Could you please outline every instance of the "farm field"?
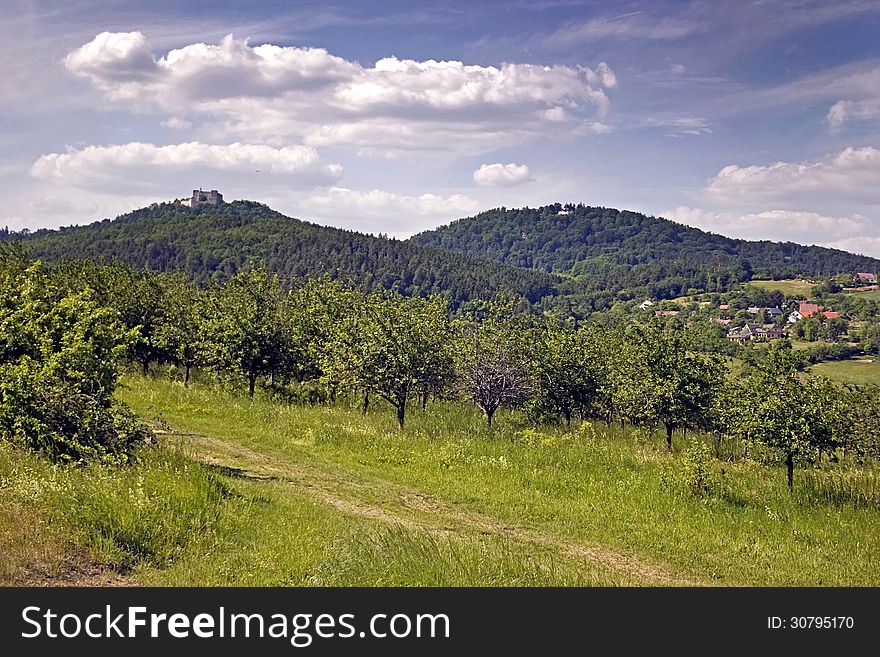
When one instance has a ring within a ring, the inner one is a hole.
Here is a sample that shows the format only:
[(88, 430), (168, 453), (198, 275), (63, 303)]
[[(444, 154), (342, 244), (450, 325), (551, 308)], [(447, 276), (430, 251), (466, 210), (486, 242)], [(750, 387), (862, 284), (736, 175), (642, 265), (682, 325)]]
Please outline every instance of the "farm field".
[(768, 291), (773, 291), (777, 290), (788, 296), (797, 297), (809, 298), (811, 288), (815, 285), (815, 282), (803, 279), (787, 279), (785, 280), (751, 280), (749, 284)]
[(858, 295), (860, 299), (861, 298), (874, 301), (880, 301), (880, 288), (876, 288), (870, 289), (857, 289), (845, 290), (845, 293), (854, 295)]
[(810, 367), (810, 372), (821, 375), (840, 382), (861, 385), (880, 385), (880, 360), (873, 357), (863, 357), (851, 359), (821, 362)]
[[(491, 433), (469, 407), (434, 405), (427, 414), (416, 411), (403, 435), (394, 430), (390, 411), (378, 404), (365, 418), (356, 409), (291, 406), (200, 387), (188, 389), (165, 381), (128, 375), (119, 395), (145, 418), (163, 428), (160, 473), (175, 468), (186, 473), (177, 484), (147, 469), (120, 477), (140, 477), (166, 527), (139, 535), (152, 520), (148, 505), (142, 517), (114, 518), (108, 508), (79, 510), (72, 518), (73, 530), (99, 564), (131, 564), (122, 570), (126, 583), (166, 585), (230, 584), (235, 585), (703, 585), (875, 585), (880, 583), (880, 557), (872, 546), (880, 528), (880, 509), (815, 498), (824, 473), (797, 471), (794, 496), (786, 491), (783, 471), (746, 461), (713, 466), (719, 489), (707, 497), (694, 497), (680, 481), (686, 439), (677, 436), (677, 457), (666, 455), (660, 435), (587, 424), (574, 431), (524, 429), (513, 414), (500, 415)], [(125, 482), (96, 478), (114, 489), (97, 497), (131, 495)], [(29, 467), (46, 468), (57, 489), (62, 473), (34, 460)], [(178, 536), (181, 548), (164, 544)], [(867, 473), (869, 486), (875, 486), (875, 474)]]

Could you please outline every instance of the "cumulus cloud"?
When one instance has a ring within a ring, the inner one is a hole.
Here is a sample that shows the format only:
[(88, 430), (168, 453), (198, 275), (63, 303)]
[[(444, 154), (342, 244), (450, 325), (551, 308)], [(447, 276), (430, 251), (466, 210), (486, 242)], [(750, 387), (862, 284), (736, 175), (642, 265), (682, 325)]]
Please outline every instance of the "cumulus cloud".
[(743, 167), (732, 165), (725, 167), (709, 181), (707, 192), (715, 199), (727, 202), (752, 203), (760, 202), (797, 203), (809, 199), (819, 199), (825, 202), (842, 201), (877, 202), (877, 190), (880, 185), (880, 150), (868, 147), (849, 147), (820, 161), (795, 163), (782, 161), (767, 165), (756, 165)]
[[(814, 212), (774, 209), (751, 213), (717, 212), (684, 206), (679, 206), (664, 215), (669, 219), (705, 230), (740, 239), (761, 239), (823, 245), (841, 248), (843, 243), (855, 243), (861, 238), (873, 237), (880, 240), (880, 224), (858, 214), (850, 216), (829, 216)], [(880, 251), (872, 251), (877, 255)]]
[(366, 191), (349, 189), (342, 187), (332, 187), (312, 193), (304, 202), (305, 207), (322, 216), (326, 215), (329, 208), (334, 214), (354, 212), (364, 216), (383, 216), (400, 213), (439, 217), (456, 218), (475, 211), (479, 208), (478, 202), (470, 197), (459, 194), (444, 196), (428, 193), (417, 196), (400, 195), (387, 191), (376, 189)]
[(474, 182), (481, 186), (488, 187), (508, 187), (520, 185), (531, 181), (531, 174), (528, 166), (514, 163), (495, 163), (493, 164), (482, 164), (473, 174), (473, 178)]
[(89, 82), (110, 101), (136, 111), (160, 111), (175, 117), (185, 112), (189, 120), (201, 119), (213, 132), (244, 139), (277, 143), (293, 138), (307, 144), (338, 144), (377, 149), (453, 149), (478, 152), (557, 131), (562, 136), (573, 126), (594, 122), (606, 114), (610, 103), (605, 92), (618, 84), (612, 68), (602, 62), (596, 68), (518, 64), (494, 66), (467, 65), (458, 61), (418, 61), (388, 57), (367, 66), (338, 57), (321, 48), (281, 47), (269, 44), (252, 46), (245, 40), (227, 36), (217, 45), (195, 43), (157, 57), (141, 32), (103, 33), (65, 57), (66, 68)]
[(316, 149), (308, 146), (288, 146), (279, 148), (263, 145), (234, 143), (227, 145), (212, 145), (196, 142), (159, 146), (147, 143), (134, 142), (120, 145), (96, 146), (43, 155), (32, 165), (31, 174), (35, 177), (78, 187), (97, 189), (130, 188), (159, 188), (179, 183), (184, 174), (209, 173), (213, 175), (232, 174), (239, 179), (243, 175), (254, 177), (291, 187), (313, 187), (334, 182), (342, 176), (342, 169), (339, 164), (323, 164)]

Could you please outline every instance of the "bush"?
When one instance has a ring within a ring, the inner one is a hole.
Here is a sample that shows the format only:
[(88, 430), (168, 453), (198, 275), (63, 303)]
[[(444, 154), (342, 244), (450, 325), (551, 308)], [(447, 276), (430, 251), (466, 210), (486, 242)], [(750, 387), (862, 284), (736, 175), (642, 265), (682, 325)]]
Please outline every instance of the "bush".
[(118, 363), (126, 348), (137, 335), (122, 328), (115, 312), (96, 303), (88, 290), (72, 293), (59, 292), (60, 287), (39, 263), (26, 267), (19, 263), (0, 260), (0, 324), (5, 328), (0, 340), (0, 439), (43, 453), (56, 460), (71, 461), (124, 457), (133, 445), (148, 438), (150, 434), (127, 410), (111, 399), (119, 376)]

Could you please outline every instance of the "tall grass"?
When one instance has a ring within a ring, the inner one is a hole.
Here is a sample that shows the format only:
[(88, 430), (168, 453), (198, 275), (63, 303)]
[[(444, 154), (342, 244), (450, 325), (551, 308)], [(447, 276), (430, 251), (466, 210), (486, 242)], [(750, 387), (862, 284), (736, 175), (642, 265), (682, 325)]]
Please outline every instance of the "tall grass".
[[(289, 462), (338, 474), (340, 481), (365, 483), (360, 494), (371, 504), (392, 509), (400, 505), (396, 487), (406, 487), (449, 507), (557, 538), (598, 544), (664, 566), (683, 575), (711, 582), (771, 585), (880, 584), (880, 553), (874, 547), (880, 531), (880, 511), (866, 504), (838, 504), (827, 492), (833, 481), (810, 481), (810, 471), (796, 471), (795, 496), (788, 493), (783, 471), (731, 453), (732, 461), (712, 460), (699, 474), (711, 485), (699, 496), (680, 478), (681, 460), (692, 436), (675, 436), (676, 455), (667, 455), (662, 436), (652, 431), (586, 424), (569, 433), (560, 427), (529, 428), (515, 413), (502, 413), (490, 430), (480, 414), (461, 404), (430, 404), (427, 412), (412, 408), (405, 432), (397, 432), (390, 408), (377, 402), (364, 417), (354, 407), (296, 406), (199, 386), (186, 390), (181, 385), (129, 376), (120, 395), (146, 418), (161, 417), (179, 431), (219, 436), (263, 454), (273, 463)], [(807, 494), (811, 486), (825, 494)], [(441, 544), (434, 553), (445, 553)]]
[(228, 490), (217, 476), (204, 467), (176, 452), (152, 447), (139, 450), (134, 465), (118, 466), (96, 464), (78, 467), (54, 465), (38, 456), (15, 451), (6, 445), (0, 445), (0, 495), (4, 508), (23, 509), (47, 525), (62, 528), (70, 550), (87, 551), (89, 558), (123, 572), (140, 562), (163, 566), (212, 529)]

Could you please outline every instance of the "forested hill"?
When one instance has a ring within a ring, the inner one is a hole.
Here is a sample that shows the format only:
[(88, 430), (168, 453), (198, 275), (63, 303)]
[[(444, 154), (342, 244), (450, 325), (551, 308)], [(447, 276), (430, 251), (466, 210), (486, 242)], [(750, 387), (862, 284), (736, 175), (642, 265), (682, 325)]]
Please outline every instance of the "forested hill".
[[(848, 272), (880, 270), (879, 260), (841, 251), (794, 244), (735, 240), (638, 213), (604, 208), (553, 205), (535, 209), (492, 210), (401, 241), (322, 226), (287, 217), (258, 202), (238, 201), (218, 207), (191, 208), (173, 203), (156, 204), (110, 220), (57, 230), (42, 230), (23, 236), (32, 255), (49, 261), (65, 258), (117, 259), (159, 271), (185, 271), (201, 281), (229, 279), (250, 260), (261, 260), (288, 282), (300, 277), (326, 275), (369, 288), (397, 288), (406, 295), (444, 294), (458, 305), (502, 292), (521, 295), (542, 309), (557, 309), (580, 316), (609, 307), (617, 298), (671, 298), (696, 291), (728, 291), (732, 285), (757, 277), (818, 276)], [(0, 234), (0, 239), (16, 239), (17, 234)]]
[(780, 278), (799, 275), (820, 276), (859, 271), (875, 272), (880, 270), (880, 260), (833, 249), (778, 242), (736, 240), (640, 213), (600, 207), (555, 205), (536, 208), (494, 209), (415, 236), (409, 240), (418, 245), (435, 247), (488, 259), (505, 264), (574, 276), (587, 276), (589, 285), (601, 290), (618, 292), (644, 287), (649, 295), (662, 298), (684, 293), (690, 288), (722, 292), (732, 281), (753, 278)]
[(218, 207), (191, 208), (169, 202), (85, 226), (31, 232), (24, 242), (34, 256), (51, 262), (66, 258), (117, 259), (159, 271), (184, 271), (203, 281), (228, 279), (250, 260), (261, 260), (288, 282), (298, 277), (326, 275), (367, 287), (397, 288), (405, 294), (443, 293), (459, 304), (475, 298), (488, 298), (500, 292), (521, 294), (534, 303), (555, 296), (559, 277), (405, 242), (322, 226), (287, 217), (257, 202), (238, 201)]

